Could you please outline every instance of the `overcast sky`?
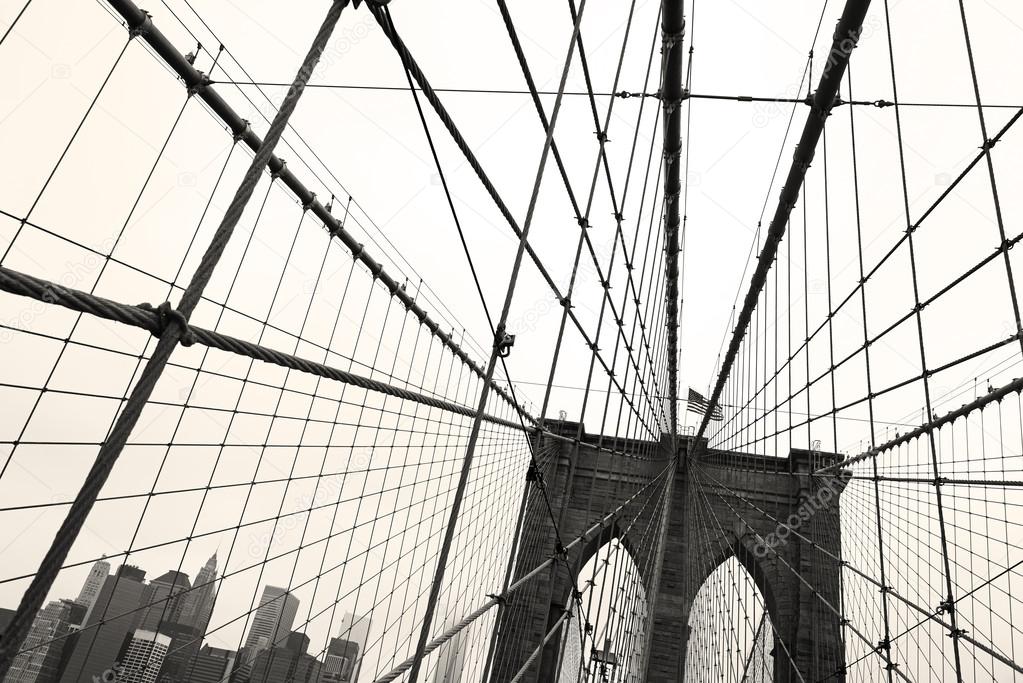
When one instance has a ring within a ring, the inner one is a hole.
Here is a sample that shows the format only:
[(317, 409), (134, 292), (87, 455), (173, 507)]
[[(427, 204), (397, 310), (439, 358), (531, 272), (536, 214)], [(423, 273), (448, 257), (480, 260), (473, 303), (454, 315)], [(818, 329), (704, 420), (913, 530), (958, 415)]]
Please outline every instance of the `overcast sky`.
[[(0, 239), (4, 265), (130, 303), (166, 300), (167, 286), (123, 269), (103, 273), (98, 259), (33, 229), (18, 231), (21, 216), (107, 255), (184, 101), (182, 89), (163, 65), (137, 43), (130, 44), (86, 128), (37, 204), (33, 204), (57, 158), (123, 47), (127, 36), (102, 3), (35, 0), (0, 50), (0, 144), (7, 160), (0, 172)], [(323, 201), (335, 193), (335, 216), (352, 196), (348, 227), (398, 280), (423, 281), (423, 306), (455, 331), (481, 364), (490, 347), (485, 319), (400, 62), (367, 10), (349, 8), (299, 107), (279, 154)], [(806, 106), (699, 99), (687, 103), (687, 160), (680, 386), (708, 390), (737, 295), (748, 286), (750, 254), (759, 251), (758, 224), (772, 215)], [(435, 88), (509, 90), (515, 93), (446, 92), (440, 96), (520, 225), (523, 221), (543, 145), (542, 131), (495, 3), (488, 0), (390, 3), (394, 22)], [(730, 0), (687, 5), (687, 45), (693, 45), (692, 94), (803, 97), (816, 86), (841, 2)], [(155, 23), (183, 53), (199, 49), (195, 63), (260, 133), (286, 88), (322, 16), (325, 2), (169, 0), (148, 4)], [(187, 107), (116, 252), (118, 258), (169, 282), (186, 283), (198, 256), (187, 240), (229, 153), (230, 137), (199, 107)], [(898, 98), (905, 103), (972, 105), (974, 96), (957, 2), (890, 1)], [(982, 141), (975, 108), (908, 106), (901, 109), (910, 218), (916, 220), (976, 154)], [(925, 299), (1000, 243), (987, 175), (973, 173), (918, 233), (918, 272)], [(906, 230), (893, 108), (859, 107), (855, 110), (863, 248), (868, 271)], [(433, 113), (426, 114), (487, 302), (496, 316), (506, 290), (515, 244), (513, 234)], [(998, 258), (925, 316), (933, 367), (1014, 333), (1003, 263)], [(209, 294), (294, 333), (301, 323), (317, 253), (309, 244), (309, 268), (290, 274), (284, 304), (274, 298), (276, 276), (290, 243), (283, 234), (256, 240), (235, 290), (223, 273), (210, 284)], [(1021, 105), (1023, 8), (1009, 0), (967, 2), (982, 99), (989, 105)], [(653, 207), (660, 143), (654, 99), (615, 99), (607, 150), (620, 200), (634, 136), (638, 149), (625, 204), (625, 235), (632, 239), (642, 205), (645, 230)], [(518, 390), (538, 414), (562, 310), (532, 265), (526, 264), (508, 320), (518, 338), (508, 366)], [(827, 315), (827, 281), (823, 242), (823, 153), (820, 149), (806, 187), (806, 275), (801, 204), (779, 261), (793, 273), (796, 344)], [(833, 301), (842, 300), (859, 280), (847, 106), (829, 122), (829, 207)], [(536, 82), (543, 90), (556, 90), (572, 30), (567, 4), (526, 0), (510, 4)], [(530, 241), (561, 288), (567, 287), (579, 231), (554, 165), (547, 165)], [(588, 0), (582, 30), (601, 119), (609, 103), (631, 3), (620, 0)], [(71, 498), (93, 451), (86, 447), (72, 472), (54, 449), (16, 458), (22, 469), (1, 481), (6, 501)], [(585, 201), (596, 163), (597, 143), (587, 97), (566, 95), (556, 133), (577, 196)], [(617, 90), (656, 92), (659, 60), (658, 1), (637, 0)], [(874, 2), (851, 70), (856, 100), (893, 100), (884, 2)], [(990, 353), (933, 380), (944, 411), (974, 397), (974, 388), (1018, 374), (1016, 345)], [(28, 439), (94, 443), (102, 439), (115, 406), (54, 406), (32, 423)], [(913, 306), (905, 254), (876, 276), (867, 325), (876, 333)], [(43, 387), (54, 355), (27, 335), (7, 335), (0, 359), (0, 380)], [(579, 417), (590, 352), (570, 330), (548, 413)], [(1018, 130), (994, 150), (1006, 232), (1016, 235), (1023, 206)], [(884, 387), (919, 371), (915, 329), (903, 326), (877, 349), (875, 382)], [(45, 532), (25, 534), (40, 517), (21, 513), (3, 532), (5, 577), (34, 571)], [(93, 392), (100, 371), (118, 394), (134, 369), (84, 354), (61, 380)], [(66, 334), (68, 318), (58, 312), (31, 312), (22, 300), (3, 297), (0, 317), (7, 326)], [(876, 416), (893, 430), (921, 423), (920, 387), (882, 401)], [(594, 193), (590, 236), (605, 259), (615, 226), (604, 180)], [(7, 454), (25, 423), (30, 398), (5, 388), (2, 423)], [(855, 453), (867, 436), (861, 408), (847, 413), (832, 448)], [(847, 310), (835, 320), (836, 357), (862, 343), (862, 319)], [(146, 335), (98, 324), (88, 331), (97, 345), (138, 350)], [(599, 285), (591, 269), (580, 283), (579, 318), (595, 329)], [(294, 230), (299, 217), (292, 197), (279, 192), (261, 219)], [(986, 107), (989, 137), (1014, 113), (1013, 108)], [(190, 550), (185, 570), (194, 575), (216, 543)], [(850, 377), (839, 389), (849, 399), (866, 394), (860, 377)], [(586, 91), (578, 60), (574, 59), (566, 90)], [(60, 595), (76, 593), (83, 570), (62, 576)], [(1, 605), (14, 604), (24, 582), (0, 586)], [(22, 3), (0, 3), (0, 29), (10, 24)], [(125, 543), (93, 539), (79, 559)], [(583, 415), (591, 432), (601, 428), (599, 404)], [(825, 348), (811, 347), (810, 364), (823, 368)], [(810, 412), (830, 409), (830, 396), (816, 396)], [(239, 262), (242, 248), (236, 239), (224, 261)], [(252, 330), (236, 319), (225, 330), (236, 335)], [(210, 325), (216, 311), (199, 308), (197, 320)], [(51, 529), (60, 519), (53, 512), (40, 528)], [(222, 188), (212, 211), (227, 206)]]

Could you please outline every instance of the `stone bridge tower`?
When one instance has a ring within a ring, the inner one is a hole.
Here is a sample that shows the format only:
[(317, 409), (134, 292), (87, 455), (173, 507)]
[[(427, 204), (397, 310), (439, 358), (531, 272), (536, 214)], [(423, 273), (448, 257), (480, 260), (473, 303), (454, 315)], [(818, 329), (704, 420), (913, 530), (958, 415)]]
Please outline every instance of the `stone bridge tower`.
[[(603, 544), (617, 538), (633, 556), (647, 596), (649, 630), (640, 653), (647, 683), (666, 683), (684, 680), (691, 607), (704, 581), (723, 562), (733, 556), (746, 568), (762, 593), (774, 631), (774, 681), (801, 680), (791, 668), (796, 666), (805, 680), (843, 670), (844, 634), (841, 616), (839, 501), (844, 479), (808, 476), (811, 471), (836, 461), (837, 456), (795, 449), (783, 458), (703, 450), (688, 466), (679, 461), (663, 506), (657, 494), (665, 487), (648, 483), (659, 474), (666, 480), (675, 452), (667, 435), (660, 443), (605, 439), (602, 445), (629, 456), (574, 444), (578, 423), (554, 422), (548, 428), (567, 439), (544, 439), (537, 450), (541, 475), (530, 475), (522, 532), (513, 579), (558, 553), (560, 545), (583, 534), (603, 516), (624, 503), (627, 508), (565, 553), (565, 557), (514, 597), (502, 612), (493, 656), (493, 680), (505, 683), (538, 647), (571, 602), (578, 572)], [(552, 637), (528, 671), (524, 682), (550, 683), (556, 680), (561, 639)], [(688, 437), (680, 437), (676, 453), (684, 455), (689, 446)], [(798, 534), (789, 533), (771, 518), (798, 526)], [(538, 477), (547, 490), (546, 502), (536, 489)], [(582, 442), (598, 444), (599, 435), (584, 435)], [(561, 539), (555, 538), (551, 517), (557, 518)], [(660, 520), (663, 533), (652, 538)], [(845, 681), (840, 672), (828, 680)]]

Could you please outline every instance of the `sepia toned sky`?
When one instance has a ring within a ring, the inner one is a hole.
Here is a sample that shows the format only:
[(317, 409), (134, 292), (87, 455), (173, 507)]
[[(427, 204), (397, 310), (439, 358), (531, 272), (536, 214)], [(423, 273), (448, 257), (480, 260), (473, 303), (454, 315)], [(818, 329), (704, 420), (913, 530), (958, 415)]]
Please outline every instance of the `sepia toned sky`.
[[(0, 245), (5, 266), (129, 304), (177, 299), (250, 157), (231, 153), (231, 137), (142, 44), (131, 41), (102, 1), (35, 0), (0, 49)], [(352, 501), (340, 515), (355, 521), (447, 493), (471, 421), (461, 419), (432, 443), (380, 442), (379, 430), (402, 423), (374, 398), (244, 359), (195, 347), (175, 352), (183, 367), (169, 369), (69, 561), (84, 564), (62, 572), (50, 597), (76, 596), (90, 558), (189, 536), (195, 529), (212, 529), (326, 501)], [(892, 0), (888, 6), (901, 124), (897, 132), (894, 107), (856, 106), (856, 205), (848, 104), (837, 108), (827, 130), (828, 194), (824, 194), (824, 152), (819, 149), (775, 266), (795, 282), (790, 308), (761, 323), (759, 335), (793, 334), (774, 348), (782, 357), (828, 316), (828, 300), (842, 301), (859, 282), (857, 224), (867, 271), (883, 257), (907, 228), (897, 134), (903, 139), (909, 222), (916, 222), (977, 153), (982, 142), (958, 3)], [(367, 9), (347, 8), (277, 153), (345, 221), (347, 227), (483, 365), (490, 352), (490, 331), (399, 59)], [(15, 606), (66, 508), (31, 506), (72, 500), (151, 340), (149, 334), (5, 295), (0, 298), (0, 454), (11, 462), (0, 478), (0, 606)], [(479, 383), (419, 354), (420, 344), (344, 253), (328, 250), (291, 195), (265, 182), (250, 207), (192, 321), (283, 350), (475, 406)], [(693, 98), (686, 106), (683, 142), (687, 151), (679, 386), (707, 393), (748, 281), (808, 108), (801, 104)], [(448, 110), (520, 225), (537, 175), (544, 135), (496, 6), (491, 0), (391, 2), (393, 22), (436, 89)], [(689, 90), (695, 95), (801, 98), (817, 86), (841, 2), (727, 0), (687, 6), (686, 44), (693, 46)], [(168, 0), (147, 4), (156, 25), (211, 78), (219, 91), (262, 135), (323, 16), (324, 2)], [(628, 180), (623, 230), (630, 238), (660, 212), (656, 182), (661, 143), (655, 98), (610, 98), (631, 6), (622, 0), (588, 0), (581, 29), (601, 120), (613, 100), (606, 150), (619, 199)], [(474, 499), (481, 517), (466, 521), (448, 618), (471, 611), (480, 595), (459, 595), (479, 567), (480, 549), (506, 558), (528, 448), (520, 437), (494, 426), (486, 431)], [(915, 265), (924, 301), (1001, 243), (986, 170), (966, 178), (917, 232)], [(930, 366), (936, 367), (1015, 333), (1004, 266), (997, 258), (924, 312)], [(490, 312), (504, 301), (517, 240), (435, 115), (426, 117)], [(1007, 0), (972, 0), (967, 6), (989, 138), (1023, 105), (1023, 7)], [(562, 309), (535, 268), (526, 263), (511, 307), (508, 330), (517, 335), (506, 377), (535, 416), (543, 401)], [(369, 574), (379, 584), (340, 611), (364, 611), (403, 574), (417, 591), (430, 583), (424, 568), (445, 517), (443, 502), (429, 519), (431, 543), (388, 569), (390, 547), (358, 554), (412, 526), (406, 510), (322, 554), (361, 563), (334, 582), (355, 591)], [(153, 549), (133, 557), (152, 577), (180, 564), (192, 577), (213, 551), (259, 562), (275, 544), (283, 549), (328, 533), (334, 521), (309, 515), (297, 521), (211, 535), (188, 545)], [(573, 27), (564, 3), (521, 0), (509, 4), (538, 88), (556, 91)], [(547, 162), (529, 241), (563, 291), (571, 278), (579, 228), (553, 162)], [(575, 58), (555, 134), (577, 197), (587, 200), (599, 157), (583, 71)], [(591, 356), (576, 330), (569, 330), (547, 413), (584, 421), (591, 432), (613, 433), (628, 422), (625, 410), (605, 416), (603, 396), (582, 407)], [(932, 378), (937, 413), (948, 411), (1019, 374), (1020, 349), (1010, 344)], [(894, 100), (885, 3), (874, 2), (849, 73), (856, 101)], [(616, 90), (655, 93), (659, 80), (658, 0), (636, 0)], [(904, 249), (876, 273), (869, 288), (866, 326), (876, 335), (914, 306), (910, 264)], [(920, 373), (917, 330), (910, 320), (871, 350), (875, 389)], [(1015, 128), (994, 150), (1003, 222), (1011, 239), (1023, 215), (1021, 135)], [(259, 584), (316, 576), (318, 556), (226, 582), (214, 623), (242, 614)], [(877, 441), (922, 423), (922, 388), (917, 381), (876, 401)], [(803, 430), (801, 438), (850, 455), (870, 447), (865, 405), (841, 413), (834, 438)], [(598, 175), (590, 211), (590, 237), (605, 266), (614, 242), (614, 216), (605, 180)], [(574, 303), (584, 328), (597, 330), (602, 287), (585, 259)], [(832, 319), (836, 359), (861, 345), (864, 322), (858, 306), (847, 306)], [(388, 453), (384, 468), (305, 487), (287, 480), (372, 462), (378, 452)], [(827, 346), (814, 342), (789, 386), (804, 385), (829, 365)], [(858, 360), (835, 378), (839, 404), (867, 394)], [(293, 444), (310, 438), (346, 448), (307, 460)], [(417, 490), (398, 464), (428, 466), (436, 480)], [(797, 409), (816, 414), (833, 407), (823, 390)], [(240, 639), (244, 621), (226, 625), (217, 636), (225, 647)], [(12, 22), (22, 3), (0, 2), (0, 32)], [(202, 411), (181, 410), (199, 374)], [(63, 160), (60, 156), (100, 87), (104, 89)], [(269, 482), (248, 502), (245, 485), (262, 478)], [(1023, 269), (1018, 250), (1009, 253), (1017, 284)], [(366, 491), (396, 489), (361, 507)], [(422, 433), (441, 420), (433, 416), (407, 430)], [(239, 486), (204, 494), (208, 481)], [(331, 629), (319, 620), (313, 650)], [(613, 321), (604, 318), (599, 329), (613, 341)], [(36, 399), (45, 385), (68, 392)], [(607, 392), (607, 377), (598, 373), (592, 386)], [(399, 624), (381, 642), (408, 635)], [(62, 345), (71, 332), (89, 345)], [(310, 595), (298, 613), (315, 613)]]

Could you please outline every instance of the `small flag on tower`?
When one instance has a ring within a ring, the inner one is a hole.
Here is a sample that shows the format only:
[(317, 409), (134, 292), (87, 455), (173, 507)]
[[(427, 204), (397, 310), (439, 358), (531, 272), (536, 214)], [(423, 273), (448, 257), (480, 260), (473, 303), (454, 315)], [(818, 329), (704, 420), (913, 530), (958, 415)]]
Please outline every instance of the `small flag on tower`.
[[(708, 400), (701, 394), (690, 388), (688, 393), (687, 410), (701, 415), (705, 415), (710, 405)], [(720, 421), (724, 418), (720, 405), (716, 405), (711, 415), (710, 419), (714, 421)]]

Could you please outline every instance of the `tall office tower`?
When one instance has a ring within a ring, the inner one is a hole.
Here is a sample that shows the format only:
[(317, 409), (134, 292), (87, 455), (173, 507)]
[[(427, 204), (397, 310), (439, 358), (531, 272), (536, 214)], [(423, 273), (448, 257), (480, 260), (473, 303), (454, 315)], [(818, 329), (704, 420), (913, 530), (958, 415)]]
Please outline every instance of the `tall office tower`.
[(149, 631), (158, 631), (162, 622), (176, 623), (180, 621), (183, 604), (191, 585), (187, 575), (181, 572), (170, 570), (150, 582), (143, 596), (143, 605), (150, 605), (143, 610), (139, 624), (140, 628)]
[(278, 683), (286, 681), (290, 683), (317, 683), (320, 677), (321, 664), (316, 658), (307, 653), (309, 638), (300, 632), (291, 632), (282, 646), (270, 647), (259, 652), (252, 664), (248, 679), (249, 683)]
[(205, 644), (191, 663), (187, 674), (189, 683), (221, 683), (228, 680), (234, 668), (237, 656), (237, 651), (212, 647)]
[(180, 622), (194, 627), (202, 636), (208, 627), (216, 597), (215, 582), (217, 575), (217, 557), (215, 552), (200, 570), (197, 575), (191, 592), (184, 598)]
[(106, 579), (110, 573), (110, 563), (104, 560), (98, 560), (92, 567), (75, 602), (85, 606), (86, 610), (85, 619), (88, 619), (89, 613), (95, 603), (101, 589)]
[(0, 608), (0, 632), (5, 631), (7, 627), (10, 623), (15, 613), (15, 610), (7, 608)]
[(267, 585), (264, 589), (259, 606), (255, 613), (245, 644), (247, 661), (251, 661), (260, 650), (278, 645), (291, 630), (298, 610), (299, 600), (283, 588)]
[(161, 674), (161, 683), (183, 683), (189, 680), (189, 673), (191, 662), (200, 650), (202, 636), (190, 625), (164, 621), (160, 625), (158, 633), (171, 638), (171, 645), (163, 663)]
[(74, 634), (85, 616), (86, 606), (70, 600), (59, 600), (51, 602), (38, 613), (22, 646), (22, 650), (14, 660), (5, 679), (5, 683), (56, 683), (76, 638)]
[(115, 574), (106, 578), (92, 609), (88, 615), (62, 674), (61, 683), (92, 683), (94, 676), (101, 680), (112, 671), (128, 635), (136, 630), (139, 620), (139, 610), (145, 589), (145, 571), (130, 565), (122, 565)]
[[(433, 679), (434, 683), (461, 683), (465, 657), (465, 644), (463, 640), (463, 633), (460, 632), (442, 645), (435, 656), (437, 661)], [(445, 621), (444, 631), (450, 626)]]
[[(137, 629), (127, 638), (115, 669), (117, 683), (156, 683), (165, 657), (170, 647), (171, 638), (162, 634), (142, 629)], [(108, 680), (103, 677), (99, 680)]]
[(340, 638), (332, 638), (328, 646), (320, 672), (319, 683), (354, 683), (360, 650), (358, 643)]
[(353, 613), (345, 613), (339, 623), (337, 631), (338, 639), (351, 642), (357, 644), (357, 655), (353, 667), (350, 679), (353, 683), (357, 681), (363, 658), (365, 656), (369, 640), (370, 620), (369, 616), (356, 617)]

